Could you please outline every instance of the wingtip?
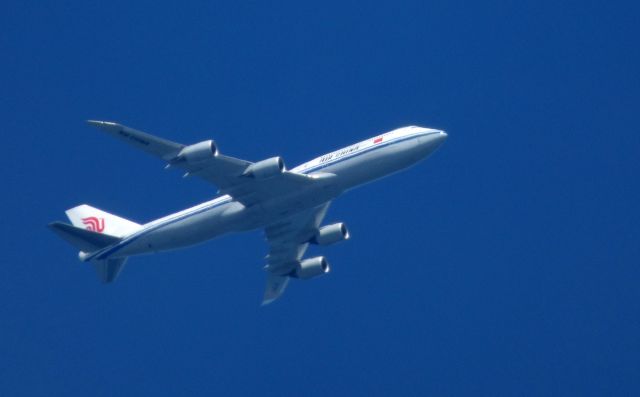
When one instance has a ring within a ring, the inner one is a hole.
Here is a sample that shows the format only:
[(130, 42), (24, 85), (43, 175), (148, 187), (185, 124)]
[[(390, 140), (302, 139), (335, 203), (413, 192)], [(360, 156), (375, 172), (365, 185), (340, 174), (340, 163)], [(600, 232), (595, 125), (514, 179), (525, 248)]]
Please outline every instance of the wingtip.
[(276, 299), (266, 299), (264, 300), (263, 300), (260, 306), (263, 307), (270, 304), (271, 303)]
[(97, 120), (93, 120), (89, 119), (90, 120), (86, 120), (86, 123), (93, 126), (98, 127), (109, 127), (118, 126), (118, 124), (114, 122), (104, 121)]

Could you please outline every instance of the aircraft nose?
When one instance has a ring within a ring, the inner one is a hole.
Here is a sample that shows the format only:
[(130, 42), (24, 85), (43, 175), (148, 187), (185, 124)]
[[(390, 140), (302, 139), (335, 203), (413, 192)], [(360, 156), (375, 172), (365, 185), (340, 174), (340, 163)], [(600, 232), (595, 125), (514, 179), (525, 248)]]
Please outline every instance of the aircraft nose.
[(441, 130), (438, 135), (437, 134), (434, 138), (438, 144), (441, 144), (447, 139), (448, 135), (446, 132)]
[(436, 133), (430, 133), (419, 138), (419, 142), (424, 145), (430, 147), (428, 148), (434, 149), (441, 145), (447, 138), (448, 134), (444, 131), (441, 130)]
[(417, 145), (414, 146), (416, 155), (420, 158), (424, 158), (428, 156), (437, 150), (448, 137), (447, 133), (441, 130), (431, 130), (418, 137), (417, 141)]

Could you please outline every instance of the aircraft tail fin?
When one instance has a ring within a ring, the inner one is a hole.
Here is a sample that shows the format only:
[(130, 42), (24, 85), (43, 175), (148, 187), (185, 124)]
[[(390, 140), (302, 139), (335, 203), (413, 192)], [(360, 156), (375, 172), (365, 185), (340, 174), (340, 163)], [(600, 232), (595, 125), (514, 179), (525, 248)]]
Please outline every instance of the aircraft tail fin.
[(75, 227), (85, 229), (89, 231), (111, 236), (119, 237), (123, 237), (139, 230), (142, 226), (136, 223), (85, 204), (66, 210), (66, 215)]

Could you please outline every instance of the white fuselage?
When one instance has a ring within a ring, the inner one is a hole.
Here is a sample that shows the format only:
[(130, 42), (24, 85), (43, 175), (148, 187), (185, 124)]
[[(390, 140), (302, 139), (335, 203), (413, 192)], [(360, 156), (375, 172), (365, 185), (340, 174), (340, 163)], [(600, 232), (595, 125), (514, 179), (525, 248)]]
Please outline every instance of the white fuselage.
[(124, 238), (120, 243), (86, 256), (83, 260), (116, 258), (175, 249), (203, 242), (226, 233), (251, 230), (264, 227), (277, 221), (287, 215), (318, 206), (335, 198), (345, 191), (406, 168), (427, 157), (443, 142), (447, 135), (443, 131), (412, 126), (394, 130), (321, 156), (292, 169), (291, 171), (317, 177), (322, 183), (314, 184), (314, 188), (304, 190), (299, 193), (277, 198), (259, 205), (246, 207), (227, 195), (217, 197), (212, 200), (145, 224), (142, 229)]

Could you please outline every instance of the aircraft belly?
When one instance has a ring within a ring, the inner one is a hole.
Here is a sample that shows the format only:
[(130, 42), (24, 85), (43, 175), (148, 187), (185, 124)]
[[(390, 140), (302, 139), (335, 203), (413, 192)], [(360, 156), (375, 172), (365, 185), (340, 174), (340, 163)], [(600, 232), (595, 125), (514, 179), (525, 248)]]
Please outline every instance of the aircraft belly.
[(228, 215), (229, 210), (239, 206), (244, 208), (240, 203), (232, 202), (227, 204), (196, 214), (173, 220), (169, 220), (165, 223), (156, 227), (150, 226), (150, 230), (144, 233), (121, 251), (118, 255), (131, 255), (170, 250), (197, 244), (233, 230), (233, 222), (238, 220), (238, 212)]
[(134, 236), (122, 248), (109, 256), (113, 258), (152, 253), (180, 248), (197, 244), (214, 238), (226, 233), (252, 230), (263, 227), (287, 216), (322, 204), (336, 197), (339, 193), (331, 182), (316, 188), (277, 198), (248, 208), (237, 202), (232, 202), (190, 216), (178, 217), (174, 220), (168, 219), (161, 224), (148, 226), (148, 231), (144, 231), (138, 236)]

